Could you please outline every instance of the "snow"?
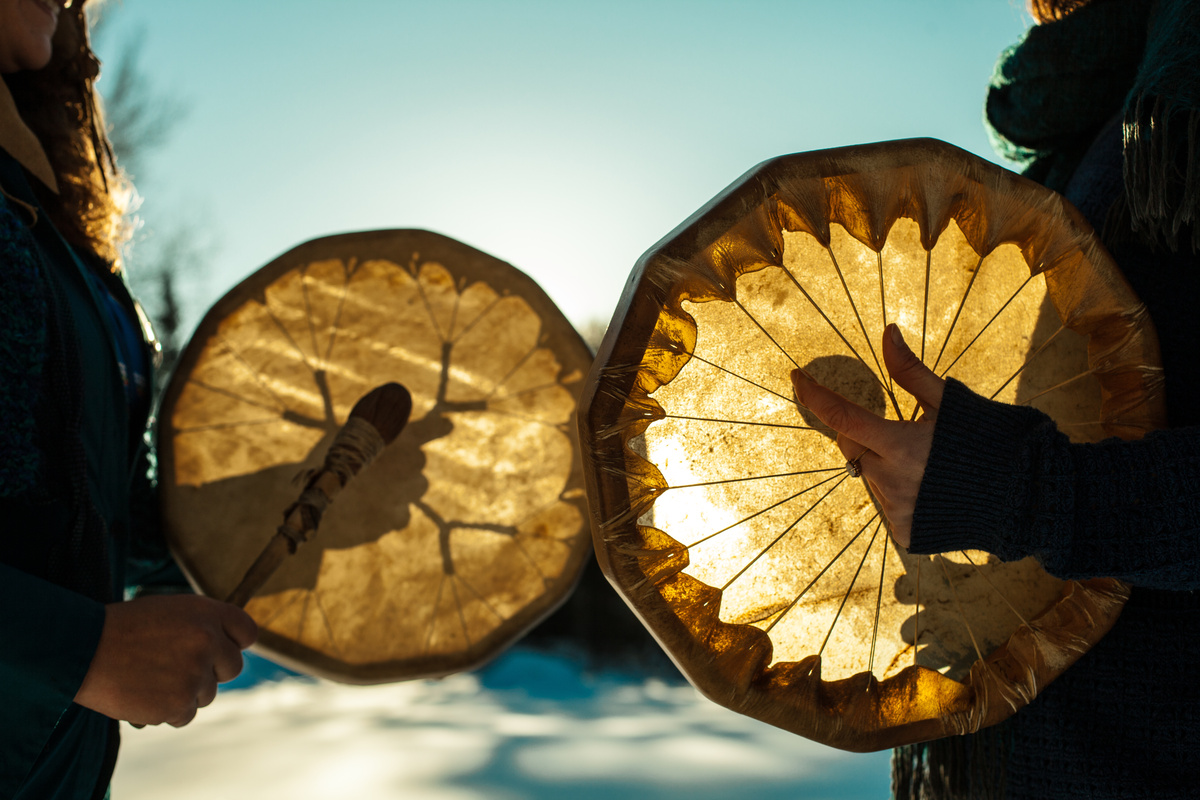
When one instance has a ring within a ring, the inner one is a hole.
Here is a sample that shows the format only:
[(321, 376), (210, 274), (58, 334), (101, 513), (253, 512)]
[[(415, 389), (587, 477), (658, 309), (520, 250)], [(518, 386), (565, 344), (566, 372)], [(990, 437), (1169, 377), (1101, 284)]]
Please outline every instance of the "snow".
[(115, 800), (208, 800), (218, 797), (444, 800), (518, 800), (550, 798), (727, 798), (839, 800), (888, 797), (888, 753), (861, 755), (836, 751), (721, 708), (685, 684), (608, 672), (590, 676), (574, 658), (517, 648), (477, 674), (362, 688), (275, 674), (254, 660), (247, 688), (227, 688), (185, 729), (123, 727), (122, 750), (112, 788)]

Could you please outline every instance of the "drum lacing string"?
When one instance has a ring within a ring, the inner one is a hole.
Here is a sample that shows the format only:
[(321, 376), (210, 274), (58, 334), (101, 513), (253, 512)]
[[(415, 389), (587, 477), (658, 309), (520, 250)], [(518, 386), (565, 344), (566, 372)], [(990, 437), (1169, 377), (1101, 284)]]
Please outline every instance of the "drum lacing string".
[[(307, 541), (319, 525), (324, 512), (338, 491), (365, 466), (371, 463), (385, 447), (385, 442), (375, 427), (363, 419), (351, 416), (328, 449), (322, 469), (304, 474), (307, 479), (305, 488), (296, 503), (285, 512), (285, 520), (276, 531), (291, 540), (293, 553), (297, 546)], [(322, 486), (322, 477), (332, 475), (337, 481), (336, 486)]]

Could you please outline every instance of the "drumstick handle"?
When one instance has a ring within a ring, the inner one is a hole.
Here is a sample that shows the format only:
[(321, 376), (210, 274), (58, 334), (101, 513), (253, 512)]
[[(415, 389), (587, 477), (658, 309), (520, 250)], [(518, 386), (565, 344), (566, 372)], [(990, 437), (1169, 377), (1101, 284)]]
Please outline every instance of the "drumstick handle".
[(290, 539), (277, 533), (271, 539), (244, 576), (241, 582), (226, 599), (227, 602), (242, 608), (293, 551), (294, 546)]
[(284, 520), (226, 602), (243, 607), (266, 582), (289, 555), (294, 554), (298, 546), (315, 535), (325, 510), (352, 477), (373, 460), (384, 447), (396, 438), (406, 423), (411, 412), (411, 396), (403, 386), (390, 382), (371, 391), (355, 405), (346, 424), (338, 433), (328, 451), (322, 468), (309, 478), (298, 500), (284, 512)]
[(225, 601), (243, 608), (249, 600), (266, 582), (290, 555), (294, 554), (300, 543), (306, 541), (315, 535), (323, 511), (340, 491), (342, 487), (337, 475), (328, 469), (321, 469), (306, 485), (300, 499), (285, 511), (285, 519), (247, 572), (238, 586)]

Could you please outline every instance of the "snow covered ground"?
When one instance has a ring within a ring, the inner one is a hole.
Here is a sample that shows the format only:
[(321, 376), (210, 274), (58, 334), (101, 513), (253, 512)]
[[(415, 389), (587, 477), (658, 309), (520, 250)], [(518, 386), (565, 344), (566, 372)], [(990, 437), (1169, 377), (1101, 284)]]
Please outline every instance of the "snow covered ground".
[(253, 660), (243, 688), (228, 688), (185, 729), (124, 727), (122, 752), (113, 784), (114, 800), (245, 798), (404, 800), (527, 800), (615, 798), (714, 800), (727, 798), (829, 800), (874, 800), (888, 797), (888, 753), (857, 755), (833, 750), (718, 707), (686, 685), (609, 673), (589, 677), (575, 659), (515, 648), (480, 672), (442, 679), (360, 688), (298, 678), (262, 680), (271, 665)]

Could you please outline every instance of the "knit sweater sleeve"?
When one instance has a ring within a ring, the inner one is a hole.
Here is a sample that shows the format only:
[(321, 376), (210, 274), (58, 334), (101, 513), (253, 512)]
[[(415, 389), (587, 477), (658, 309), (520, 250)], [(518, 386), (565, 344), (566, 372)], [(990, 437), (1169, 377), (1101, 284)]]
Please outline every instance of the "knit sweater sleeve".
[(104, 605), (0, 562), (0, 643), (0, 705), (4, 710), (4, 724), (0, 726), (0, 797), (10, 797), (23, 785), (39, 758), (44, 757), (59, 722), (70, 706), (86, 674), (99, 641), (105, 617)]
[(1072, 444), (1047, 416), (1034, 409), (1001, 404), (982, 398), (951, 378), (948, 382), (935, 427), (933, 446), (916, 502), (911, 551), (924, 554), (965, 549), (982, 549), (1008, 561), (1035, 555), (1050, 573), (1062, 578), (1117, 577), (1141, 586), (1178, 590), (1200, 588), (1200, 427), (1155, 432), (1138, 441), (1107, 440), (1090, 444)]

